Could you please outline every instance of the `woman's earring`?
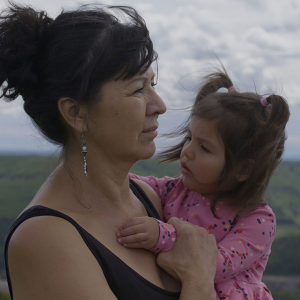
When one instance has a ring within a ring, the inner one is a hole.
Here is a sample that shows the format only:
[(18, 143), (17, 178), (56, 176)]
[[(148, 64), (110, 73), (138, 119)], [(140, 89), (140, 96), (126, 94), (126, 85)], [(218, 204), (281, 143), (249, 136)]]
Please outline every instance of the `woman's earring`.
[(84, 165), (84, 170), (85, 176), (88, 176), (88, 172), (87, 168), (86, 157), (87, 151), (86, 144), (85, 142), (83, 132), (81, 136), (83, 145), (82, 147), (82, 151), (81, 151), (83, 155)]

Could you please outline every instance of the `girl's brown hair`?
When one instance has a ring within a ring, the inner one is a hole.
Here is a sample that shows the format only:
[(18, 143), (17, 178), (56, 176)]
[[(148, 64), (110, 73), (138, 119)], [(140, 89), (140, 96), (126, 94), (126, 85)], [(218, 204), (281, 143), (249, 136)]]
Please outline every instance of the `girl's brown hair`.
[[(222, 191), (221, 195), (212, 201), (211, 209), (216, 218), (216, 205), (221, 197), (224, 204), (237, 208), (240, 215), (248, 212), (257, 206), (266, 203), (263, 198), (270, 178), (280, 161), (284, 148), (284, 143), (286, 139), (285, 127), (290, 115), (288, 104), (284, 98), (274, 94), (266, 96), (269, 106), (263, 106), (260, 101), (263, 96), (252, 92), (238, 92), (234, 91), (226, 93), (217, 91), (221, 88), (229, 88), (233, 86), (232, 81), (224, 68), (204, 77), (203, 83), (193, 105), (188, 121), (181, 126), (178, 131), (171, 134), (171, 136), (183, 136), (181, 142), (160, 154), (163, 163), (178, 160), (186, 139), (187, 128), (192, 116), (196, 116), (202, 119), (216, 121), (216, 129), (225, 146), (225, 166), (219, 179), (219, 185)], [(244, 181), (238, 181), (239, 172), (248, 172), (248, 179)]]

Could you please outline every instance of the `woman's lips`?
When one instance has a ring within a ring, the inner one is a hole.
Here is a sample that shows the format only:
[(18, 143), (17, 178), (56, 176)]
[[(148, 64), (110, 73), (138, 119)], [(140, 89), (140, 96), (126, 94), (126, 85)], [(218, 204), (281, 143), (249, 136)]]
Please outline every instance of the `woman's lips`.
[(143, 131), (142, 132), (142, 133), (147, 134), (153, 134), (157, 135), (157, 130), (158, 126), (155, 126), (151, 127)]

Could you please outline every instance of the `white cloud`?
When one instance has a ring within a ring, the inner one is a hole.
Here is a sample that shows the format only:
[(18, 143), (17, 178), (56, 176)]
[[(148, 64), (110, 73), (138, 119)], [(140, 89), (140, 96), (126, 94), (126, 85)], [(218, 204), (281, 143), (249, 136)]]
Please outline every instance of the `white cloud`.
[[(254, 81), (259, 92), (264, 93), (278, 89), (287, 98), (294, 108), (300, 101), (299, 71), (300, 67), (300, 2), (296, 0), (230, 0), (226, 1), (220, 0), (175, 0), (169, 1), (153, 0), (148, 3), (135, 0), (118, 1), (114, 0), (107, 0), (100, 3), (132, 5), (136, 7), (146, 21), (155, 47), (159, 54), (159, 78), (157, 90), (165, 101), (168, 107), (177, 108), (190, 105), (197, 89), (199, 79), (209, 67), (209, 63), (217, 63), (213, 53), (218, 55), (232, 77), (234, 84), (243, 89), (254, 90)], [(61, 0), (19, 0), (18, 3), (28, 3), (39, 8), (50, 11), (53, 16), (59, 12), (62, 5), (67, 8), (80, 6), (77, 1), (67, 0), (62, 4)], [(295, 123), (293, 136), (300, 136), (300, 118), (296, 118)], [(7, 108), (10, 104), (0, 105), (0, 114), (11, 113)], [(20, 114), (20, 108), (12, 107), (13, 114)], [(300, 145), (292, 143), (292, 138), (290, 143), (286, 144), (294, 149)], [(89, 0), (81, 0), (80, 3), (89, 3)], [(0, 119), (0, 135), (3, 127)], [(162, 122), (163, 127), (168, 122)], [(1, 3), (0, 8), (6, 5)]]

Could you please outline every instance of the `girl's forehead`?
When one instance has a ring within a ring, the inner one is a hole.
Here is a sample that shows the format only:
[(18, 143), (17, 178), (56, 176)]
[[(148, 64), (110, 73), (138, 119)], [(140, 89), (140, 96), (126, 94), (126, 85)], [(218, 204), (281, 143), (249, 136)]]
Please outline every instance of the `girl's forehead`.
[(222, 139), (219, 133), (217, 124), (217, 120), (210, 120), (198, 117), (199, 116), (193, 116), (187, 130), (196, 136), (194, 137), (204, 140), (208, 141), (214, 144), (219, 146), (224, 147), (224, 144)]
[(211, 120), (203, 118), (196, 116), (192, 116), (191, 121), (188, 127), (190, 131), (191, 130), (210, 131), (215, 133), (216, 135), (217, 133), (217, 129), (216, 120)]

